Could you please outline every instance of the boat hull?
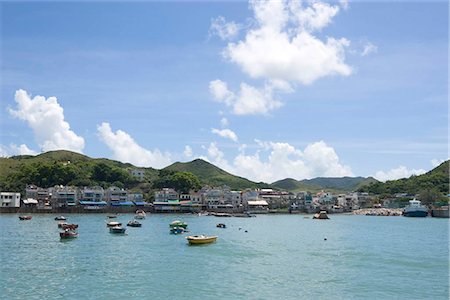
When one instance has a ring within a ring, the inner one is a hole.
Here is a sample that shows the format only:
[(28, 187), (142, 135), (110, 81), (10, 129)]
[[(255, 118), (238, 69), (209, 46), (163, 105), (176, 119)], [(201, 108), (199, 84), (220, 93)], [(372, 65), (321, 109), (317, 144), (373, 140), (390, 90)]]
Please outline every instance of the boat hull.
[(126, 228), (120, 227), (111, 227), (110, 229), (110, 233), (117, 234), (124, 234), (126, 230)]
[(217, 240), (217, 236), (206, 237), (202, 237), (190, 236), (188, 238), (187, 236), (188, 243), (191, 245), (196, 245), (207, 244), (215, 242)]
[(425, 211), (419, 210), (421, 211), (414, 211), (404, 212), (404, 216), (407, 217), (427, 217), (428, 213), (429, 212)]

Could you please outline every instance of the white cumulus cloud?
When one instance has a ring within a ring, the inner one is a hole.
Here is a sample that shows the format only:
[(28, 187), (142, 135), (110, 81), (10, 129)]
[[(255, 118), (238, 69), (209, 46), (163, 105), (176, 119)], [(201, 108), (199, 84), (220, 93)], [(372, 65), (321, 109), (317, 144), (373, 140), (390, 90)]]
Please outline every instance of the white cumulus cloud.
[(227, 171), (233, 174), (244, 177), (257, 182), (261, 181), (269, 183), (286, 178), (293, 178), (298, 180), (323, 176), (332, 177), (349, 176), (353, 176), (351, 168), (341, 163), (334, 149), (322, 141), (309, 144), (304, 150), (298, 149), (288, 143), (274, 142), (266, 142), (256, 141), (256, 152), (249, 154), (245, 153), (249, 148), (245, 146), (241, 147), (238, 155), (233, 158), (231, 164), (226, 160), (223, 153), (218, 147), (216, 143), (212, 143), (208, 148), (204, 148), (208, 151), (207, 159)]
[(376, 53), (378, 49), (378, 47), (370, 42), (367, 42), (364, 46), (362, 52), (361, 51), (361, 56), (366, 56), (372, 53)]
[(447, 160), (443, 159), (432, 159), (431, 162), (431, 164), (433, 168), (437, 167), (445, 161)]
[(215, 35), (219, 36), (222, 40), (227, 40), (236, 37), (239, 31), (240, 27), (237, 23), (233, 22), (227, 22), (224, 17), (220, 16), (218, 17), (213, 19), (211, 23), (210, 30), (210, 35)]
[(22, 144), (18, 146), (15, 144), (11, 144), (8, 146), (4, 146), (0, 145), (0, 157), (8, 157), (18, 155), (34, 155), (38, 154), (37, 152), (29, 148), (28, 149), (28, 145)]
[(339, 5), (334, 6), (318, 1), (251, 1), (250, 6), (253, 11), (256, 22), (256, 26), (247, 31), (243, 40), (228, 44), (224, 52), (225, 57), (240, 67), (243, 72), (255, 78), (262, 78), (270, 80), (278, 80), (298, 82), (302, 84), (310, 84), (319, 78), (331, 75), (342, 75), (347, 76), (352, 73), (352, 68), (345, 63), (345, 49), (351, 43), (346, 39), (329, 37), (324, 41), (313, 35), (314, 31), (324, 28), (331, 23), (332, 19), (339, 11)]
[(113, 158), (123, 162), (131, 163), (137, 166), (145, 167), (162, 168), (170, 164), (171, 162), (171, 155), (168, 153), (163, 153), (159, 150), (154, 148), (153, 152), (142, 147), (127, 133), (121, 130), (113, 132), (109, 123), (104, 122), (97, 127), (98, 134), (100, 138), (110, 149), (113, 153)]
[(69, 124), (64, 117), (64, 111), (58, 102), (56, 97), (52, 97), (46, 98), (42, 96), (36, 96), (32, 98), (26, 91), (21, 89), (16, 91), (15, 98), (17, 105), (16, 109), (9, 109), (9, 113), (13, 116), (27, 122), (29, 126), (33, 131), (37, 143), (43, 151), (47, 151), (63, 149), (78, 152), (82, 152), (85, 144), (84, 139), (73, 132), (70, 128)]
[(235, 142), (239, 141), (238, 140), (238, 138), (236, 134), (232, 130), (228, 129), (219, 129), (213, 128), (212, 127), (211, 132), (220, 136), (224, 138), (227, 138)]
[(210, 82), (210, 92), (214, 100), (221, 102), (232, 108), (232, 112), (237, 115), (267, 114), (272, 110), (281, 107), (282, 103), (274, 97), (274, 90), (279, 87), (267, 83), (263, 88), (257, 88), (242, 82), (240, 85), (240, 89), (237, 94), (228, 89), (227, 83), (220, 80), (215, 80)]
[(403, 178), (407, 178), (413, 175), (420, 175), (425, 173), (426, 171), (422, 169), (409, 169), (406, 167), (401, 165), (401, 166), (392, 169), (388, 171), (377, 171), (373, 177), (380, 181), (384, 182), (388, 180), (394, 180)]

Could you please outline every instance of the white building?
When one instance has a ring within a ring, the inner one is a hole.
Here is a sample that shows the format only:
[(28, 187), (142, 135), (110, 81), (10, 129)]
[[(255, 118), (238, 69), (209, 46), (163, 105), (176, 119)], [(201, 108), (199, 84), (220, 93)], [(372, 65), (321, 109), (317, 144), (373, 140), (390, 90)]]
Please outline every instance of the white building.
[(8, 192), (1, 192), (0, 195), (0, 207), (20, 207), (20, 193)]

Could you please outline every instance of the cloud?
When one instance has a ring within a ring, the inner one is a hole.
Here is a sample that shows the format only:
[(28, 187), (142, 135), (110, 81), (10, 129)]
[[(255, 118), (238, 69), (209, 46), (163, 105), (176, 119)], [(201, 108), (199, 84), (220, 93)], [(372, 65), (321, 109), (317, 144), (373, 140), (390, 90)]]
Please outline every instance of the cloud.
[(446, 161), (445, 159), (432, 159), (431, 162), (432, 167), (435, 168), (442, 164), (442, 163)]
[(15, 92), (15, 100), (17, 104), (17, 110), (9, 109), (9, 113), (14, 117), (18, 118), (27, 122), (29, 126), (33, 131), (37, 143), (43, 151), (47, 151), (63, 149), (82, 153), (85, 143), (83, 138), (75, 134), (70, 128), (69, 123), (65, 121), (63, 109), (58, 102), (56, 97), (52, 97), (46, 98), (42, 96), (36, 96), (33, 98), (25, 91), (20, 89)]
[(238, 140), (238, 138), (236, 134), (232, 130), (228, 129), (221, 129), (223, 130), (212, 128), (211, 132), (220, 136), (224, 138), (226, 138), (230, 139), (235, 142), (239, 141)]
[(214, 35), (218, 36), (223, 40), (227, 40), (236, 37), (240, 29), (240, 27), (237, 23), (233, 22), (226, 22), (225, 18), (221, 16), (218, 17), (212, 20), (209, 33), (211, 34), (209, 35)]
[(274, 98), (274, 91), (278, 86), (267, 84), (262, 88), (259, 89), (245, 83), (241, 83), (239, 92), (236, 94), (228, 89), (227, 83), (220, 80), (215, 80), (210, 82), (210, 92), (212, 95), (214, 100), (221, 102), (232, 108), (232, 113), (239, 115), (245, 115), (266, 114), (270, 111), (282, 106), (282, 102)]
[(229, 122), (227, 118), (223, 117), (220, 122), (222, 127), (227, 127), (229, 124)]
[(413, 175), (420, 175), (425, 173), (426, 171), (422, 169), (408, 169), (408, 168), (404, 166), (400, 166), (398, 167), (390, 170), (386, 172), (384, 171), (377, 171), (373, 177), (380, 181), (384, 182), (388, 180), (394, 180), (403, 178), (407, 178)]
[(376, 53), (378, 49), (379, 48), (375, 45), (369, 42), (367, 42), (364, 46), (362, 53), (361, 51), (361, 56), (366, 56), (372, 53)]
[(342, 164), (334, 149), (322, 141), (309, 144), (303, 151), (287, 143), (275, 142), (268, 142), (256, 141), (256, 151), (250, 154), (244, 153), (249, 149), (244, 144), (239, 150), (239, 154), (232, 159), (232, 164), (228, 163), (223, 154), (214, 142), (209, 146), (207, 159), (230, 173), (247, 178), (254, 181), (272, 182), (286, 178), (294, 178), (298, 180), (323, 176), (331, 177), (350, 176), (354, 176), (350, 167)]
[(4, 146), (0, 145), (0, 157), (8, 157), (18, 155), (34, 155), (38, 154), (37, 152), (29, 148), (24, 144), (22, 144), (18, 146), (14, 144), (10, 144), (9, 146)]
[(193, 156), (193, 152), (191, 147), (188, 145), (186, 145), (184, 149), (183, 155), (187, 158), (191, 158)]
[(113, 153), (113, 158), (123, 162), (131, 163), (137, 166), (144, 167), (163, 168), (171, 163), (171, 157), (169, 153), (163, 153), (159, 150), (155, 149), (152, 151), (146, 149), (137, 144), (129, 134), (121, 130), (114, 132), (112, 131), (109, 123), (104, 122), (97, 127), (98, 134), (102, 142), (104, 142), (110, 149)]
[(339, 2), (341, 6), (344, 10), (347, 10), (349, 6), (349, 0), (339, 0)]
[(310, 84), (320, 78), (331, 75), (340, 75), (347, 76), (352, 73), (352, 68), (345, 63), (345, 49), (351, 43), (345, 38), (336, 39), (330, 36), (324, 41), (313, 35), (313, 32), (322, 29), (331, 23), (332, 19), (339, 11), (339, 5), (334, 6), (317, 1), (306, 2), (300, 1), (251, 1), (250, 6), (253, 11), (256, 25), (247, 31), (243, 40), (228, 44), (223, 54), (230, 61), (238, 65), (243, 72), (254, 78), (262, 78), (268, 80), (279, 80), (304, 84)]

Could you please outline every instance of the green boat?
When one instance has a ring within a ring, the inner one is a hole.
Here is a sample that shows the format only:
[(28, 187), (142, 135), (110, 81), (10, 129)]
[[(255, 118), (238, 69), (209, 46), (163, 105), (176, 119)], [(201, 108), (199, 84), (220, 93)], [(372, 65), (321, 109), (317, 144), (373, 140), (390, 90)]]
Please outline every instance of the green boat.
[(174, 221), (169, 224), (170, 228), (179, 227), (186, 229), (188, 225), (187, 223), (177, 220)]

